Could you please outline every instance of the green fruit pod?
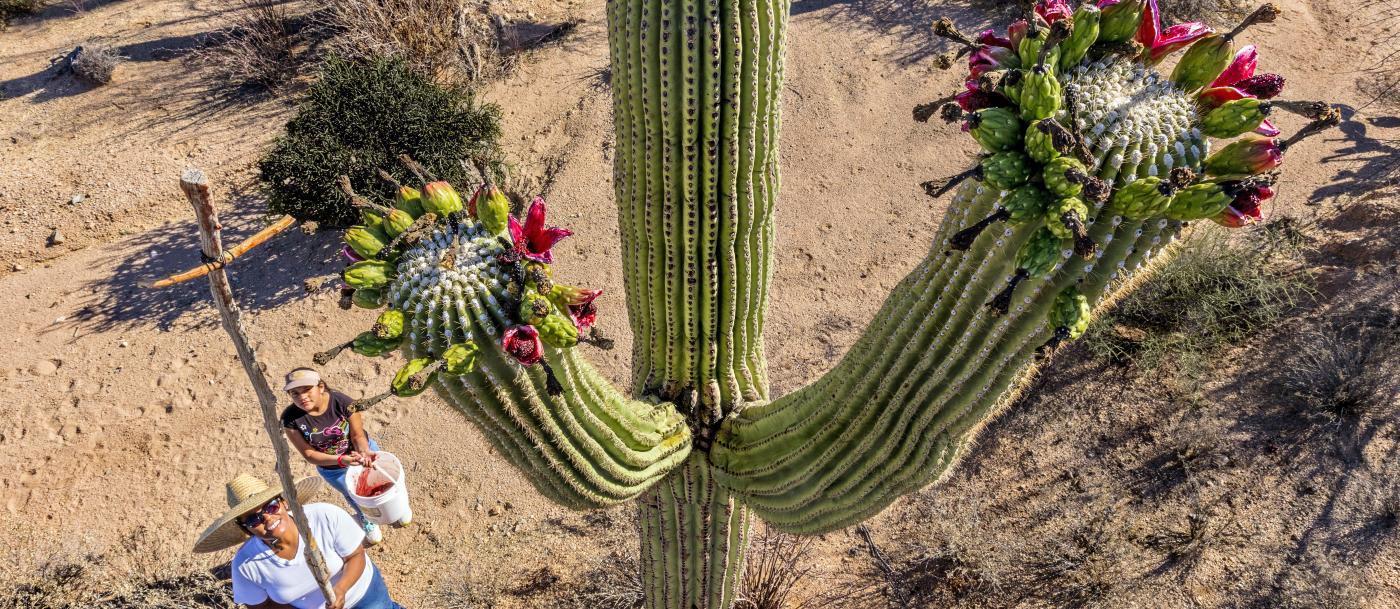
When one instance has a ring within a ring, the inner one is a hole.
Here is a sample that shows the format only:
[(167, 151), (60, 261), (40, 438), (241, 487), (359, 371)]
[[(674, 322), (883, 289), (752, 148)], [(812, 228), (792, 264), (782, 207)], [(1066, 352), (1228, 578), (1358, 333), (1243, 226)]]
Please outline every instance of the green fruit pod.
[[(1017, 50), (1021, 65), (1029, 68), (1038, 64), (1040, 51), (1049, 37), (1049, 27), (1040, 26), (1036, 28), (1036, 32), (1033, 36), (1029, 32), (1021, 40)], [(1058, 45), (1048, 52), (1044, 64), (1052, 68), (1058, 64), (1061, 52)]]
[(1067, 329), (1069, 338), (1074, 339), (1080, 337), (1087, 329), (1091, 320), (1091, 309), (1087, 297), (1071, 287), (1060, 292), (1056, 297), (1050, 312), (1050, 322), (1053, 327)]
[(1068, 176), (1073, 172), (1079, 175), (1088, 175), (1088, 170), (1084, 164), (1076, 159), (1062, 156), (1054, 159), (1045, 164), (1042, 171), (1042, 177), (1045, 185), (1049, 192), (1060, 198), (1078, 197), (1083, 189), (1082, 184), (1075, 180), (1071, 180)]
[(449, 214), (459, 212), (463, 210), (462, 200), (458, 192), (447, 181), (435, 181), (425, 185), (422, 197), (422, 206), (425, 212), (434, 213), (439, 218), (447, 218)]
[(391, 209), (389, 213), (384, 219), (383, 224), (383, 228), (386, 234), (392, 239), (406, 230), (413, 224), (414, 219), (411, 215), (404, 211), (399, 209)]
[(552, 312), (551, 302), (545, 297), (534, 291), (528, 291), (521, 299), (518, 315), (519, 319), (525, 323), (533, 325), (537, 325)]
[(1211, 35), (1196, 41), (1185, 53), (1172, 72), (1171, 80), (1184, 91), (1191, 92), (1205, 86), (1217, 78), (1228, 65), (1234, 53), (1233, 46), (1224, 35)]
[(371, 330), (376, 336), (382, 339), (397, 339), (402, 337), (406, 319), (405, 314), (400, 310), (391, 308), (381, 313), (376, 320)]
[(400, 186), (395, 195), (395, 203), (397, 208), (409, 214), (412, 218), (416, 219), (424, 213), (424, 209), (422, 203), (422, 194), (417, 189), (407, 186)]
[(1099, 33), (1098, 38), (1100, 42), (1123, 42), (1132, 39), (1138, 30), (1143, 18), (1144, 0), (1124, 0), (1102, 9), (1099, 25)]
[(1202, 119), (1201, 126), (1202, 132), (1209, 136), (1219, 138), (1232, 138), (1257, 129), (1268, 115), (1271, 108), (1270, 103), (1254, 98), (1243, 98), (1225, 103), (1206, 114)]
[(384, 219), (382, 215), (366, 209), (361, 211), (362, 223), (371, 233), (382, 241), (386, 243), (391, 239), (384, 227)]
[(436, 375), (435, 371), (415, 384), (414, 376), (432, 363), (434, 359), (428, 358), (415, 358), (406, 363), (395, 375), (391, 383), (393, 394), (399, 397), (413, 397), (423, 392), (429, 386)]
[(1211, 218), (1221, 213), (1234, 199), (1227, 194), (1221, 184), (1212, 182), (1205, 182), (1186, 187), (1177, 192), (1170, 205), (1165, 211), (1165, 216), (1170, 219), (1184, 221), (1191, 221)]
[(370, 330), (357, 335), (351, 345), (351, 349), (357, 354), (368, 357), (377, 357), (385, 355), (397, 349), (400, 345), (401, 341), (397, 339), (382, 339), (378, 337)]
[(443, 369), (446, 373), (459, 376), (470, 372), (474, 369), (480, 349), (474, 342), (468, 341), (463, 343), (454, 344), (450, 346), (443, 352), (442, 357), (444, 364)]
[(556, 313), (545, 316), (539, 323), (531, 323), (538, 331), (541, 341), (548, 345), (558, 348), (571, 348), (578, 343), (579, 334), (578, 329), (573, 320)]
[(1056, 236), (1049, 228), (1041, 226), (1019, 250), (1017, 256), (1017, 266), (1032, 277), (1048, 275), (1064, 257), (1064, 252), (1070, 249), (1070, 244), (1068, 240)]
[(378, 260), (362, 260), (347, 266), (343, 273), (343, 277), (346, 283), (357, 290), (363, 288), (380, 288), (386, 285), (394, 273), (394, 268), (390, 263)]
[(1069, 37), (1059, 45), (1060, 53), (1058, 63), (1062, 73), (1069, 70), (1081, 63), (1090, 48), (1098, 39), (1100, 28), (1101, 10), (1091, 2), (1082, 2), (1073, 15), (1073, 29)]
[(1023, 152), (1014, 150), (994, 154), (984, 159), (981, 163), (983, 182), (989, 186), (1002, 190), (1008, 190), (1025, 183), (1031, 175), (1031, 161)]
[(344, 235), (344, 241), (356, 254), (366, 259), (375, 257), (387, 243), (388, 239), (381, 239), (382, 231), (376, 231), (362, 225), (357, 225), (347, 229)]
[(1022, 122), (1013, 110), (1005, 107), (995, 107), (978, 111), (970, 115), (968, 122), (970, 135), (986, 150), (993, 153), (1016, 149), (1021, 143)]
[(1026, 152), (1029, 157), (1038, 163), (1045, 164), (1060, 156), (1059, 152), (1054, 148), (1052, 136), (1048, 133), (1042, 131), (1038, 128), (1042, 120), (1036, 120), (1031, 122), (1025, 131), (1024, 143)]
[(1056, 200), (1046, 211), (1046, 227), (1059, 239), (1073, 239), (1078, 237), (1072, 227), (1065, 223), (1066, 214), (1075, 213), (1080, 222), (1087, 222), (1089, 211), (1087, 204), (1081, 199), (1077, 197), (1064, 197)]
[(1114, 192), (1109, 203), (1109, 211), (1131, 220), (1142, 220), (1163, 214), (1170, 204), (1175, 190), (1167, 180), (1153, 176), (1138, 179)]
[(1021, 224), (1042, 218), (1052, 198), (1049, 192), (1037, 184), (1026, 184), (1012, 190), (1004, 199), (1001, 204), (1010, 216), (1009, 221), (1014, 223)]
[(475, 212), (478, 220), (489, 234), (496, 235), (503, 235), (507, 233), (508, 227), (510, 203), (508, 198), (495, 186), (491, 186), (484, 191), (478, 193), (475, 208)]
[(361, 308), (372, 309), (377, 309), (385, 305), (386, 300), (384, 290), (377, 288), (360, 288), (355, 290), (351, 297), (352, 304)]
[(1021, 91), (1021, 118), (1027, 121), (1031, 121), (1053, 117), (1059, 110), (1062, 104), (1063, 94), (1062, 86), (1053, 71), (1042, 66), (1038, 66), (1027, 73)]

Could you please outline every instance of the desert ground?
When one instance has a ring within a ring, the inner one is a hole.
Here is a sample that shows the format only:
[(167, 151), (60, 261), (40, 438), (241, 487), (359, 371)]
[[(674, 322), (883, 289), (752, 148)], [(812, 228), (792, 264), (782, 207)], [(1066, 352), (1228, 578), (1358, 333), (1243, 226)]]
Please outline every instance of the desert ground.
[[(882, 579), (855, 529), (821, 536), (809, 549), (797, 599), (852, 585), (886, 589), (857, 601), (876, 608), (920, 585), (942, 589), (939, 606), (1074, 606), (1090, 598), (1117, 607), (1400, 607), (1400, 530), (1383, 515), (1400, 488), (1400, 426), (1393, 407), (1344, 425), (1304, 425), (1275, 382), (1307, 330), (1346, 316), (1399, 313), (1400, 204), (1392, 187), (1400, 137), (1400, 93), (1386, 91), (1384, 55), (1394, 51), (1400, 21), (1373, 0), (1283, 0), (1281, 21), (1250, 31), (1265, 70), (1286, 75), (1288, 96), (1340, 104), (1343, 127), (1291, 149), (1268, 219), (1295, 218), (1312, 232), (1303, 261), (1318, 293), (1277, 327), (1231, 350), (1211, 377), (1189, 390), (1093, 360), (1083, 349), (1069, 349), (990, 427), (948, 479), (894, 505), (867, 523), (874, 542), (910, 568)], [(223, 483), (244, 470), (272, 479), (272, 455), (254, 395), (200, 280), (156, 291), (137, 284), (199, 263), (191, 210), (177, 186), (182, 169), (198, 166), (211, 177), (229, 243), (258, 230), (267, 220), (255, 185), (255, 161), (294, 110), (294, 95), (235, 96), (188, 56), (237, 4), (206, 0), (89, 0), (81, 11), (59, 2), (0, 31), (0, 318), (11, 339), (0, 358), (0, 550), (0, 592), (51, 564), (133, 552), (140, 563), (203, 570), (227, 561), (232, 553), (192, 556), (188, 549), (203, 526), (223, 509)], [(912, 121), (911, 107), (954, 91), (960, 76), (932, 65), (944, 48), (927, 30), (932, 19), (947, 14), (967, 29), (1007, 22), (975, 1), (798, 0), (792, 7), (783, 102), (777, 260), (767, 339), (773, 393), (780, 396), (817, 378), (847, 350), (890, 289), (922, 257), (947, 202), (924, 195), (918, 183), (964, 170), (977, 149), (955, 126)], [(408, 463), (416, 520), (371, 551), (405, 607), (531, 607), (567, 601), (581, 583), (636, 553), (630, 508), (596, 514), (570, 512), (544, 501), (455, 411), (431, 393), (377, 405), (367, 418), (378, 443)], [(518, 171), (536, 176), (555, 220), (577, 233), (557, 248), (563, 280), (604, 288), (599, 326), (618, 343), (612, 351), (580, 347), (616, 384), (628, 383), (630, 348), (612, 199), (610, 92), (598, 74), (607, 64), (604, 2), (510, 0), (482, 5), (512, 23), (582, 22), (564, 40), (527, 51), (512, 71), (481, 86), (481, 95), (504, 110), (504, 146)], [(305, 292), (303, 281), (340, 270), (338, 234), (288, 231), (230, 267), (245, 327), (273, 377), (369, 326), (373, 312), (339, 310), (333, 291)], [(1073, 563), (1103, 572), (1065, 570), (1072, 580), (991, 576), (1010, 548), (1047, 557), (1066, 544), (1093, 548)], [(90, 39), (105, 41), (127, 57), (107, 86), (91, 87), (57, 71), (54, 60)], [(381, 392), (399, 362), (342, 357), (323, 370), (335, 388), (357, 397)], [(1212, 438), (1203, 472), (1167, 474), (1182, 438)], [(1157, 542), (1173, 535), (1196, 541), (1186, 562)], [(930, 559), (957, 556), (970, 584)], [(1304, 120), (1286, 115), (1279, 124), (1288, 133)], [(997, 589), (978, 602), (973, 587)], [(1192, 537), (1193, 515), (1207, 523)]]

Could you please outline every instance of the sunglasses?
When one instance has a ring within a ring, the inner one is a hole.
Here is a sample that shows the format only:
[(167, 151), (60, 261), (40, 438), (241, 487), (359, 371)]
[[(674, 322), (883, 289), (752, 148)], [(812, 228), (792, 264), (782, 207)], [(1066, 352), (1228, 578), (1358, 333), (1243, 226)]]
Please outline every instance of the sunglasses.
[(272, 515), (280, 512), (280, 498), (275, 498), (257, 510), (239, 519), (240, 526), (250, 529), (263, 523), (266, 515)]

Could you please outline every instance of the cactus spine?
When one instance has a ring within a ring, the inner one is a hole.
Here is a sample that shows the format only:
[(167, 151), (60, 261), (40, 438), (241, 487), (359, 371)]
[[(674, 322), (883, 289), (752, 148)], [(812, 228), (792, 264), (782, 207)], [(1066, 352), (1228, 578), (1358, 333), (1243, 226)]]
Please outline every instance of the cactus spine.
[[(319, 364), (347, 347), (374, 357), (402, 345), (409, 360), (390, 392), (408, 396), (430, 386), (477, 425), (545, 496), (580, 510), (635, 500), (639, 509), (643, 581), (649, 607), (728, 609), (736, 598), (752, 512), (780, 530), (815, 534), (860, 522), (904, 494), (935, 481), (957, 460), (975, 432), (1027, 377), (1031, 362), (1084, 332), (1094, 306), (1133, 284), (1128, 280), (1176, 239), (1186, 219), (1207, 218), (1235, 227), (1259, 218), (1259, 203), (1272, 195), (1272, 177), (1253, 175), (1277, 167), (1290, 145), (1338, 120), (1333, 110), (1289, 140), (1247, 139), (1211, 156), (1201, 114), (1220, 93), (1184, 91), (1150, 67), (1181, 40), (1159, 41), (1156, 0), (1129, 0), (1087, 15), (1077, 37), (1063, 2), (1040, 3), (1028, 18), (1052, 33), (1039, 43), (1033, 77), (1014, 91), (1006, 78), (969, 78), (983, 88), (954, 96), (989, 155), (963, 179), (925, 259), (900, 283), (856, 344), (832, 371), (806, 388), (769, 402), (763, 344), (778, 177), (777, 139), (787, 0), (609, 0), (607, 7), (616, 143), (614, 170), (627, 305), (633, 341), (633, 398), (613, 389), (571, 348), (593, 323), (597, 291), (553, 284), (550, 247), (570, 231), (545, 226), (543, 199), (534, 200), (524, 224), (478, 201), (426, 208), (387, 243), (359, 243), (387, 220), (366, 206), (364, 230), (348, 235), (358, 258), (345, 275), (368, 306), (391, 306), (375, 331), (317, 356)], [(984, 34), (975, 42), (941, 19), (934, 32), (964, 45), (974, 71), (1013, 67), (1010, 42), (1028, 23), (1013, 24), (1010, 39)], [(423, 191), (434, 202), (454, 198), (450, 185), (435, 183)], [(1254, 71), (1250, 64), (1226, 68), (1230, 78), (1249, 79)], [(1134, 31), (1144, 52), (1123, 43)]]

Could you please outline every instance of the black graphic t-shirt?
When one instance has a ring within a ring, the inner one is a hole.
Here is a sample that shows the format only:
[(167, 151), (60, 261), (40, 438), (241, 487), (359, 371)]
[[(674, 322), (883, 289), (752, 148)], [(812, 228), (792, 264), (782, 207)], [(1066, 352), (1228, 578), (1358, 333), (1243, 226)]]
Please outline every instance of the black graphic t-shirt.
[(351, 451), (349, 416), (349, 407), (353, 400), (344, 394), (331, 390), (329, 407), (319, 415), (314, 416), (307, 414), (300, 406), (290, 405), (281, 414), (281, 422), (284, 428), (298, 431), (313, 449), (333, 455), (342, 455)]

